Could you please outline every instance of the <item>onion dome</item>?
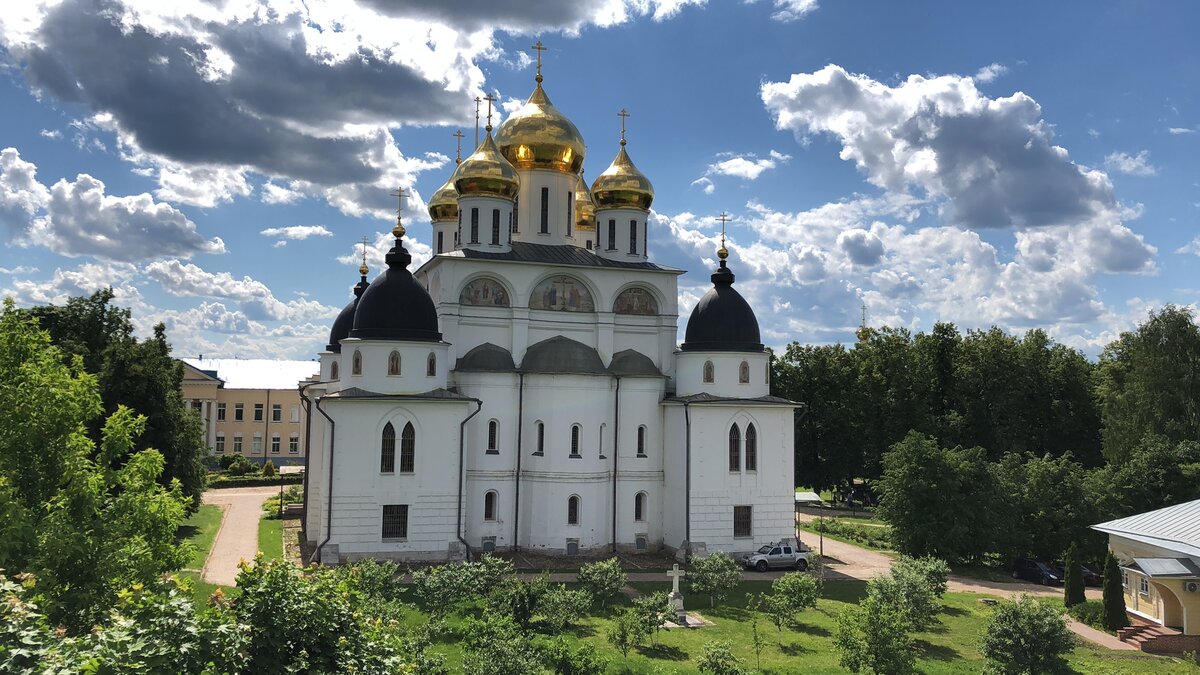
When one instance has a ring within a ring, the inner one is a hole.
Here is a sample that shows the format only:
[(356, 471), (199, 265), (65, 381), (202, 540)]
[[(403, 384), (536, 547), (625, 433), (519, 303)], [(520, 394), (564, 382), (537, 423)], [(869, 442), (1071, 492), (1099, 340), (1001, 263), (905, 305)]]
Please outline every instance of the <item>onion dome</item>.
[(446, 182), (437, 190), (433, 194), (428, 203), (428, 211), (432, 222), (456, 221), (458, 217), (458, 193), (453, 182), (457, 176), (457, 169)]
[(366, 288), (359, 300), (349, 338), (441, 342), (442, 335), (438, 329), (438, 319), (435, 306), (429, 294), (413, 277), (408, 268), (412, 258), (401, 242), (405, 231), (398, 217), (392, 232), (395, 237), (395, 244), (384, 257), (388, 268)]
[(341, 349), (340, 341), (348, 337), (353, 327), (355, 312), (360, 299), (368, 285), (367, 278), (368, 268), (365, 261), (365, 252), (364, 261), (360, 266), (360, 281), (353, 289), (354, 299), (343, 308), (336, 318), (333, 324), (326, 350), (335, 353), (340, 353)]
[(620, 150), (610, 166), (596, 179), (591, 188), (592, 197), (598, 209), (615, 208), (629, 208), (649, 210), (654, 197), (653, 187), (648, 178), (634, 166), (625, 149), (625, 140), (621, 139)]
[(496, 142), (500, 150), (512, 165), (520, 169), (549, 169), (576, 175), (583, 166), (586, 149), (582, 136), (574, 124), (553, 106), (541, 85), (541, 73), (537, 77), (538, 84), (525, 105), (503, 122), (497, 131)]
[(764, 347), (761, 341), (759, 327), (755, 314), (747, 301), (733, 287), (734, 275), (726, 264), (727, 251), (723, 244), (717, 253), (720, 258), (719, 269), (710, 277), (714, 287), (703, 296), (694, 308), (688, 321), (682, 351), (705, 351), (762, 352)]
[(581, 173), (577, 177), (574, 206), (575, 216), (574, 226), (576, 230), (596, 230), (595, 203)]
[(477, 150), (460, 165), (452, 178), (459, 197), (470, 197), (474, 196), (495, 197), (512, 200), (516, 197), (519, 187), (519, 177), (514, 167), (499, 151), (492, 137), (489, 125), (486, 137)]

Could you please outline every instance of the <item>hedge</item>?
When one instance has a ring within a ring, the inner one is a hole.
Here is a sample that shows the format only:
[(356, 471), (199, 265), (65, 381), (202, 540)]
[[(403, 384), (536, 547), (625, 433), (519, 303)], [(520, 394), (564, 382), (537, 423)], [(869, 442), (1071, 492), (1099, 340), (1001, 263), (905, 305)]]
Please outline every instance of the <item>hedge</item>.
[(220, 476), (210, 478), (206, 487), (212, 489), (239, 487), (276, 486), (281, 484), (288, 485), (302, 484), (303, 480), (303, 474), (285, 474), (281, 476), (265, 477), (260, 474), (237, 477)]

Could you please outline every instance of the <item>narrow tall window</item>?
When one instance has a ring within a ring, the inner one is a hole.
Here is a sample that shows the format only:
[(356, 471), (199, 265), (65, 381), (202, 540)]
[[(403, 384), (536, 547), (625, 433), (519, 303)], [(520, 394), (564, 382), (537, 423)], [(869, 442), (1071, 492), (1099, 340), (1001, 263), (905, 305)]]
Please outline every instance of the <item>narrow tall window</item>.
[(382, 539), (403, 539), (407, 537), (408, 514), (408, 505), (384, 505), (382, 508)]
[(634, 520), (640, 522), (645, 520), (645, 509), (646, 493), (640, 492), (635, 495), (634, 514)]
[(244, 404), (240, 403), (235, 403), (235, 413), (234, 417), (236, 421), (240, 422), (244, 420)]
[(544, 234), (548, 234), (549, 220), (549, 187), (541, 187), (541, 203), (540, 226), (540, 233)]
[(567, 522), (570, 525), (579, 525), (580, 497), (573, 495), (568, 499)]
[(492, 245), (499, 245), (500, 243), (501, 228), (500, 209), (493, 209), (492, 216), (492, 228), (491, 241)]
[(435, 352), (430, 352), (427, 357), (427, 377), (435, 377), (437, 373), (437, 360)]
[(225, 437), (223, 433), (217, 435), (216, 440), (215, 452), (219, 453), (225, 453)]
[(385, 426), (383, 430), (381, 440), (380, 473), (393, 473), (395, 469), (395, 443), (396, 439), (393, 425), (389, 422)]
[(263, 449), (263, 444), (261, 434), (255, 433), (252, 440), (252, 454), (258, 455), (262, 453)]
[(616, 250), (616, 223), (615, 219), (610, 219), (608, 222), (608, 241), (607, 250)]
[(606, 424), (602, 423), (600, 424), (598, 436), (598, 455), (599, 459), (605, 459), (604, 450), (604, 440), (606, 428)]
[(217, 404), (217, 421), (226, 421), (226, 403), (221, 402)]
[(715, 379), (714, 366), (711, 361), (705, 361), (703, 368), (703, 383), (713, 383)]
[(470, 232), (470, 243), (475, 244), (479, 243), (479, 209), (476, 207), (471, 209)]
[(254, 406), (254, 421), (259, 422), (263, 421), (264, 417), (264, 404), (256, 403)]
[(241, 454), (243, 451), (243, 438), (240, 433), (235, 435), (234, 440), (234, 452)]
[(567, 236), (573, 236), (573, 192), (567, 192), (567, 209), (566, 232)]
[(401, 437), (400, 462), (400, 473), (413, 473), (415, 465), (415, 430), (411, 422), (405, 424)]
[(497, 420), (490, 420), (488, 426), (487, 452), (493, 454), (498, 453), (498, 424)]
[(514, 198), (513, 208), (512, 215), (512, 233), (519, 233), (518, 209), (519, 205), (519, 198)]
[(298, 423), (300, 420), (300, 410), (298, 405), (293, 405), (291, 408), (291, 416), (290, 421), (293, 423)]
[(536, 447), (535, 454), (542, 455), (544, 451), (545, 428), (543, 423), (539, 421), (536, 424)]
[(637, 432), (637, 455), (641, 457), (646, 457), (646, 427), (643, 425), (638, 427)]
[(299, 439), (297, 434), (292, 434), (289, 439), (289, 443), (288, 450), (290, 454), (298, 454), (299, 448)]
[(271, 419), (272, 422), (282, 422), (282, 404), (272, 404)]
[(739, 383), (746, 384), (750, 382), (750, 369), (747, 361), (741, 361), (739, 368)]
[(492, 521), (496, 520), (497, 493), (494, 491), (487, 491), (484, 496), (484, 519), (488, 521)]
[(279, 434), (273, 434), (271, 442), (271, 453), (278, 454), (281, 450), (281, 439)]
[(580, 439), (581, 429), (580, 425), (576, 424), (571, 427), (570, 450), (570, 455), (573, 457), (580, 457)]
[(362, 358), (361, 353), (356, 349), (352, 357), (352, 375), (361, 375), (362, 371)]
[(637, 220), (630, 220), (630, 231), (629, 254), (637, 254), (638, 230)]
[(752, 529), (752, 506), (734, 506), (734, 518), (733, 529), (735, 538), (748, 538), (753, 536)]
[(738, 426), (736, 423), (730, 427), (729, 436), (729, 470), (733, 472), (741, 471), (741, 434)]
[(439, 231), (437, 234), (437, 253), (443, 253), (444, 249), (444, 232)]
[(330, 379), (335, 381), (339, 379), (339, 365), (336, 361), (331, 364)]
[(748, 471), (757, 471), (757, 433), (754, 424), (748, 424), (745, 435), (745, 469)]
[(396, 351), (392, 351), (389, 356), (388, 361), (388, 376), (397, 376), (401, 374), (401, 355)]

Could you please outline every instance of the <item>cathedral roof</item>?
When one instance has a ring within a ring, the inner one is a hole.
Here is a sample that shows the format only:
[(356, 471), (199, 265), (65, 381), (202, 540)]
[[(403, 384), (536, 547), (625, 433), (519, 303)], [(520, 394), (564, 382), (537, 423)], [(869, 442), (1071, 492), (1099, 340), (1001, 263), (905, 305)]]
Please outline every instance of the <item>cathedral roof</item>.
[(654, 364), (650, 358), (632, 349), (628, 349), (615, 353), (608, 370), (615, 375), (622, 376), (662, 376), (661, 372)]
[(358, 302), (349, 337), (376, 340), (439, 341), (443, 338), (438, 328), (438, 318), (435, 306), (429, 294), (413, 277), (407, 267), (412, 258), (401, 242), (405, 229), (398, 223), (392, 234), (396, 235), (395, 246), (386, 254), (387, 269), (366, 288)]
[(532, 345), (527, 350), (521, 364), (521, 371), (533, 373), (554, 373), (603, 375), (608, 373), (596, 349), (562, 336), (555, 336)]
[(619, 151), (612, 163), (592, 184), (591, 193), (597, 209), (622, 208), (649, 209), (654, 199), (654, 190), (649, 180), (633, 163), (626, 151), (624, 138), (622, 139)]
[(521, 169), (549, 169), (574, 174), (579, 172), (583, 164), (586, 151), (586, 146), (578, 129), (569, 119), (554, 107), (542, 87), (539, 73), (538, 83), (525, 105), (507, 118), (497, 130), (496, 141), (501, 153), (515, 166)]
[(722, 256), (719, 269), (710, 277), (714, 285), (698, 302), (688, 321), (682, 351), (708, 351), (759, 352), (763, 351), (757, 319), (748, 302), (733, 288), (734, 276)]
[(326, 350), (331, 352), (340, 353), (341, 349), (340, 341), (348, 337), (353, 327), (355, 312), (362, 294), (369, 285), (366, 279), (366, 270), (365, 265), (360, 270), (362, 274), (360, 281), (353, 289), (354, 299), (341, 310), (332, 326)]
[(805, 403), (800, 403), (772, 395), (748, 398), (730, 397), (722, 397), (707, 393), (700, 393), (686, 396), (670, 396), (663, 398), (664, 402), (698, 404), (711, 403), (715, 404), (724, 403), (751, 403), (781, 405), (805, 407)]
[(472, 397), (453, 391), (442, 388), (437, 388), (426, 392), (410, 394), (390, 394), (374, 392), (357, 387), (350, 387), (329, 394), (322, 398), (331, 399), (365, 399), (384, 400), (401, 399), (435, 401), (439, 400), (456, 401), (463, 401), (474, 400)]
[(462, 357), (457, 360), (455, 371), (502, 372), (512, 372), (516, 370), (513, 358), (509, 351), (492, 343), (484, 343), (471, 349)]

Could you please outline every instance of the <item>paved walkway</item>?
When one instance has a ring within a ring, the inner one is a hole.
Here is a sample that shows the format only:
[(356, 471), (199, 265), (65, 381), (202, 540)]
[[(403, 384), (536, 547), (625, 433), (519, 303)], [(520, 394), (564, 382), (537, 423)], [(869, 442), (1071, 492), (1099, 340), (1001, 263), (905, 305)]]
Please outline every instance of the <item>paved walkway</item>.
[(258, 551), (258, 528), (262, 513), (262, 505), (268, 498), (279, 495), (279, 488), (275, 486), (220, 489), (206, 491), (203, 496), (203, 503), (223, 506), (224, 513), (220, 527), (202, 571), (202, 579), (210, 583), (228, 586), (235, 585), (239, 561), (252, 560)]
[(1140, 651), (1136, 646), (1122, 641), (1115, 636), (1074, 620), (1068, 616), (1063, 616), (1069, 629), (1081, 637), (1102, 647), (1112, 650), (1121, 650)]

